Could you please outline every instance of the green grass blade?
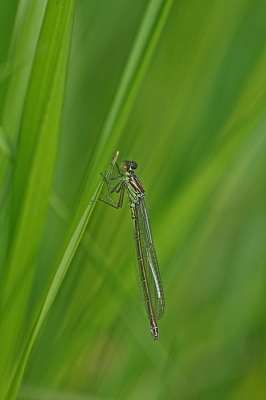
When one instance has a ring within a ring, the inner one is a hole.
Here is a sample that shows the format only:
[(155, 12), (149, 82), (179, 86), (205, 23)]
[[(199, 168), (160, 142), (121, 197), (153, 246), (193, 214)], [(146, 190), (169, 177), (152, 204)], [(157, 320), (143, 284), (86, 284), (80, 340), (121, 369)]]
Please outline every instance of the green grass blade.
[(14, 378), (12, 383), (12, 387), (8, 398), (13, 399), (17, 392), (22, 375), (31, 350), (37, 336), (42, 326), (51, 307), (66, 274), (69, 266), (79, 244), (88, 222), (95, 204), (94, 200), (98, 197), (103, 184), (103, 179), (98, 186), (78, 225), (68, 245), (64, 255), (59, 265), (49, 289), (43, 305), (38, 318), (27, 343), (22, 356)]
[(118, 137), (121, 135), (122, 131), (133, 105), (139, 87), (144, 76), (165, 23), (172, 4), (172, 0), (151, 0), (148, 7), (137, 36), (133, 45), (130, 55), (119, 84), (114, 100), (111, 105), (108, 115), (101, 134), (101, 140), (97, 149), (99, 156), (102, 152), (104, 147), (108, 142), (112, 133)]
[[(11, 181), (11, 226), (8, 247), (8, 254), (3, 275), (1, 295), (2, 308), (0, 342), (2, 347), (1, 352), (0, 373), (1, 379), (0, 398), (5, 398), (8, 387), (10, 387), (10, 398), (14, 398), (17, 389), (18, 379), (13, 380), (19, 360), (23, 352), (29, 332), (21, 338), (21, 327), (25, 320), (27, 309), (27, 303), (31, 288), (36, 256), (43, 233), (48, 206), (57, 153), (68, 63), (71, 39), (75, 0), (67, 0), (63, 2), (57, 2), (50, 0), (47, 4), (45, 15), (37, 45), (35, 58), (33, 64), (26, 96), (17, 151), (15, 156), (14, 171)], [(29, 320), (29, 326), (33, 322)]]
[(135, 39), (112, 102), (111, 103), (107, 116), (97, 140), (97, 144), (91, 160), (90, 167), (84, 177), (84, 185), (81, 185), (83, 193), (87, 193), (94, 177), (98, 175), (99, 171), (103, 166), (103, 160), (106, 160), (115, 149), (120, 139), (127, 120), (134, 104), (139, 89), (143, 78), (146, 72), (171, 8), (173, 0), (151, 0), (143, 17), (141, 25)]
[[(4, 3), (0, 7), (5, 7), (0, 18), (3, 16), (8, 20), (8, 15), (11, 20), (7, 23), (7, 27), (1, 24), (1, 27), (5, 33), (2, 38), (6, 37), (10, 29), (10, 24), (13, 29), (8, 42), (8, 51), (6, 50), (5, 58), (3, 64), (0, 69), (0, 79), (2, 90), (0, 88), (0, 112), (1, 124), (5, 133), (6, 139), (10, 146), (15, 148), (22, 116), (23, 104), (24, 104), (26, 91), (40, 29), (44, 14), (47, 1), (37, 2), (31, 0), (27, 2), (19, 2), (16, 10), (13, 9), (13, 15), (11, 8), (14, 8), (15, 2), (11, 6)], [(0, 187), (2, 187), (10, 167), (10, 160), (5, 157), (2, 157), (0, 152)]]

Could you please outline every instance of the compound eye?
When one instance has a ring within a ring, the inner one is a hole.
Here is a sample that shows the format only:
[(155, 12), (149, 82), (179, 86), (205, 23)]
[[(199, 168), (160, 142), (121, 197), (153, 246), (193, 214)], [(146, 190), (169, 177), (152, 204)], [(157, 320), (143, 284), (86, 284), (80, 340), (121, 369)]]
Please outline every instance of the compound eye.
[(131, 161), (131, 168), (133, 169), (137, 169), (138, 165), (137, 162), (133, 161)]
[(122, 172), (126, 172), (127, 171), (127, 167), (126, 162), (123, 162), (121, 165), (120, 170), (121, 168)]

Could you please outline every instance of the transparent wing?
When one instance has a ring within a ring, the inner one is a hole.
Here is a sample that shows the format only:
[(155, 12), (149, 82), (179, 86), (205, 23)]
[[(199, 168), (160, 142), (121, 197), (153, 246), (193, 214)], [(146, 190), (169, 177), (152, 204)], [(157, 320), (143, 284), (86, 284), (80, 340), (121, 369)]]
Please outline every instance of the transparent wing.
[(145, 309), (149, 317), (153, 316), (154, 318), (159, 319), (163, 316), (165, 303), (161, 278), (155, 249), (152, 237), (148, 214), (144, 197), (142, 197), (139, 202), (132, 210), (133, 225), (134, 229), (135, 249), (135, 273), (140, 296)]

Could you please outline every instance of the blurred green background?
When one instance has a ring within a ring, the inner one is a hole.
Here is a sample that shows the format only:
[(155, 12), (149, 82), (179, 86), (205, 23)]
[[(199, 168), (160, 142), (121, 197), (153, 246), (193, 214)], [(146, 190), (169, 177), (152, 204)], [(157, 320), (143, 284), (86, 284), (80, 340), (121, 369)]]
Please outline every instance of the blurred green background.
[[(149, 324), (138, 295), (133, 266), (133, 241), (130, 211), (126, 201), (122, 210), (118, 211), (97, 202), (84, 235), (28, 361), (18, 396), (19, 400), (66, 399), (93, 399), (262, 400), (266, 398), (265, 368), (266, 176), (266, 0), (238, 0), (174, 0), (170, 8), (123, 122), (107, 140), (103, 139), (104, 127), (145, 17), (152, 2), (145, 0), (77, 0), (60, 140), (48, 213), (34, 263), (34, 274), (26, 296), (27, 309), (19, 336), (18, 347), (35, 319), (73, 230), (100, 181), (100, 173), (106, 169), (116, 151), (120, 151), (119, 161), (135, 158), (139, 165), (137, 174), (144, 187), (165, 293), (165, 314), (159, 322), (159, 342), (154, 343), (150, 337)], [(0, 71), (1, 107), (0, 156), (12, 164), (9, 148), (16, 147), (17, 135), (7, 139), (9, 130), (16, 132), (22, 110), (29, 72), (47, 1), (1, 2), (0, 11), (1, 67)], [(8, 210), (2, 200), (1, 227), (4, 231)], [(8, 197), (9, 168), (0, 193)], [(2, 235), (0, 250), (5, 248), (5, 235)], [(10, 58), (10, 47), (16, 50), (16, 57)], [(3, 270), (5, 250), (0, 251)], [(14, 96), (7, 100), (11, 86)]]

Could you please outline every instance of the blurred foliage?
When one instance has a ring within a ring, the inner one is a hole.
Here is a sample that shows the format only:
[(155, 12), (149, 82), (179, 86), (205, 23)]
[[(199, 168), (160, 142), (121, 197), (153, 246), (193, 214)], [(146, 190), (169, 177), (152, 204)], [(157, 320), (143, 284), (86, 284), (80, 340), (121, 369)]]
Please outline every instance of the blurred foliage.
[[(18, 354), (39, 314), (56, 271), (72, 235), (100, 181), (100, 173), (106, 169), (116, 151), (120, 151), (119, 161), (135, 158), (139, 165), (137, 174), (144, 187), (164, 286), (166, 306), (164, 317), (159, 322), (160, 342), (154, 343), (150, 337), (148, 321), (138, 295), (134, 274), (131, 217), (126, 203), (120, 212), (99, 203), (95, 207), (87, 229), (27, 363), (18, 399), (95, 399), (262, 400), (266, 398), (265, 361), (266, 167), (266, 1), (234, 0), (229, 2), (217, 0), (161, 1), (77, 0), (62, 127), (49, 206), (35, 259), (31, 260), (32, 276), (25, 291), (25, 312), (22, 316), (13, 349)], [(0, 124), (0, 181), (1, 185), (0, 254), (2, 291), (4, 287), (9, 232), (16, 224), (10, 212), (10, 189), (17, 156), (15, 150), (21, 138), (19, 126), (29, 77), (46, 2), (27, 1), (1, 3), (0, 90), (1, 117)], [(144, 49), (135, 65), (115, 122), (107, 136), (107, 125), (132, 60), (139, 39)], [(147, 43), (143, 39), (149, 16), (158, 7), (163, 7), (154, 16), (147, 35)], [(28, 219), (28, 236), (24, 246), (30, 241), (33, 221)], [(12, 275), (22, 271), (18, 262), (13, 268)], [(7, 327), (15, 316), (11, 314), (3, 323)], [(14, 205), (20, 213), (18, 192)], [(26, 168), (19, 171), (23, 180)]]

